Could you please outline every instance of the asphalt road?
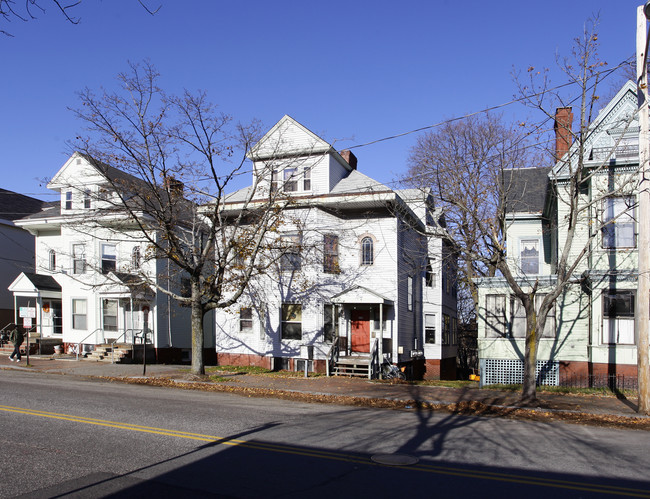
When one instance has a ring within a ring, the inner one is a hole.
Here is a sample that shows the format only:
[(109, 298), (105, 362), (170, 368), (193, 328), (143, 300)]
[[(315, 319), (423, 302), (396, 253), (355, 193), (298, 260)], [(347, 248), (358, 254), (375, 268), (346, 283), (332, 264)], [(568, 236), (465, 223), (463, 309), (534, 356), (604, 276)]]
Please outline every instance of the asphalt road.
[[(0, 466), (0, 497), (300, 497), (482, 497), (586, 497), (625, 496), (650, 498), (650, 432), (600, 428), (558, 423), (548, 424), (490, 418), (473, 418), (413, 410), (371, 410), (166, 388), (129, 385), (34, 373), (0, 371)], [(400, 466), (378, 465), (377, 461), (413, 462)]]

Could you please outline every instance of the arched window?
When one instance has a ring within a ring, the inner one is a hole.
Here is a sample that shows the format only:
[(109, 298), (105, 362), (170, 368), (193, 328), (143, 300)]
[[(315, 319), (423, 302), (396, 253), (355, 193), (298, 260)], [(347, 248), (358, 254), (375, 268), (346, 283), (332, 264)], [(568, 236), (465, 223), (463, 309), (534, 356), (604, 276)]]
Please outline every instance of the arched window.
[(56, 269), (56, 254), (55, 250), (51, 249), (50, 251), (49, 249), (49, 270), (51, 271), (55, 271)]
[(361, 264), (364, 265), (372, 265), (374, 262), (374, 254), (373, 241), (371, 237), (364, 237), (361, 242), (361, 253), (362, 251)]
[(131, 265), (133, 269), (139, 269), (141, 265), (141, 257), (140, 248), (141, 247), (137, 246), (132, 249), (132, 253), (131, 257), (132, 257)]

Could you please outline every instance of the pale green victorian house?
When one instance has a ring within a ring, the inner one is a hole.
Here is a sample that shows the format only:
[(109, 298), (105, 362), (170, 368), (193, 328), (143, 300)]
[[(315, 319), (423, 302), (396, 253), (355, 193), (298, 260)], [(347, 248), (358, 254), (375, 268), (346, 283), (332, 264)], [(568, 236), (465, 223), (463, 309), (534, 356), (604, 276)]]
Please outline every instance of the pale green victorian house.
[[(628, 81), (592, 123), (583, 149), (587, 174), (579, 190), (581, 212), (570, 254), (569, 262), (581, 259), (568, 287), (558, 299), (550, 315), (540, 342), (538, 354), (538, 383), (556, 385), (569, 378), (578, 379), (585, 383), (598, 384), (624, 378), (634, 383), (636, 378), (636, 355), (634, 318), (637, 281), (637, 230), (636, 191), (639, 160), (636, 86)], [(506, 238), (510, 263), (523, 287), (538, 285), (540, 303), (544, 292), (555, 284), (558, 254), (564, 250), (568, 231), (566, 224), (568, 205), (563, 201), (568, 178), (577, 162), (578, 150), (562, 132), (563, 126), (572, 124), (571, 108), (559, 108), (556, 115), (557, 163), (553, 168), (524, 168), (508, 171), (505, 177), (508, 218)], [(526, 317), (520, 302), (512, 296), (504, 279), (496, 277), (480, 280), (478, 319), (479, 359), (482, 383), (522, 383)]]

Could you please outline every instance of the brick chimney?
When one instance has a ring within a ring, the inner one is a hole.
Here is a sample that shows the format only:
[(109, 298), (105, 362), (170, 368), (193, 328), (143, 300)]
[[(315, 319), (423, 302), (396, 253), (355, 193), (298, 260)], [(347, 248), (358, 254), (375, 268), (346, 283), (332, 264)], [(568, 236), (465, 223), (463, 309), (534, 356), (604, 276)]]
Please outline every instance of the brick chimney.
[(358, 169), (357, 168), (357, 159), (356, 157), (350, 150), (346, 149), (347, 150), (343, 150), (339, 153), (343, 158), (351, 167), (354, 170)]
[(573, 115), (571, 107), (556, 108), (554, 129), (555, 129), (556, 144), (555, 155), (555, 160), (558, 161), (568, 152), (572, 142), (572, 131)]
[(170, 176), (166, 176), (164, 180), (164, 184), (165, 188), (169, 191), (172, 196), (176, 196), (181, 197), (184, 191), (184, 183)]

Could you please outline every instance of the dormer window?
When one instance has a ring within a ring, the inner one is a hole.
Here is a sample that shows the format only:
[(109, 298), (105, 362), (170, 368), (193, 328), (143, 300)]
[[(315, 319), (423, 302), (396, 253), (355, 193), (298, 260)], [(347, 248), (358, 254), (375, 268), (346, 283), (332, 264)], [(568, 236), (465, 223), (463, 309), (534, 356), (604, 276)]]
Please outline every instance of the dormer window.
[(67, 210), (71, 210), (72, 208), (72, 191), (66, 191), (65, 194), (65, 198), (64, 209)]

